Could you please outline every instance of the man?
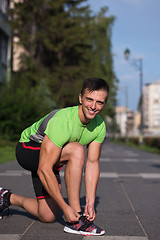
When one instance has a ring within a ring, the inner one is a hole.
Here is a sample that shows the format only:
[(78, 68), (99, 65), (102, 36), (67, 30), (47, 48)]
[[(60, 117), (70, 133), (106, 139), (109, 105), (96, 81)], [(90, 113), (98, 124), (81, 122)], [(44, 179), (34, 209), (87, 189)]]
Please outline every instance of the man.
[[(99, 177), (99, 159), (101, 151), (101, 145), (105, 137), (106, 131), (105, 124), (99, 114), (105, 105), (107, 101), (109, 93), (109, 88), (107, 84), (103, 79), (95, 78), (85, 79), (79, 98), (80, 105), (54, 111), (49, 114), (22, 132), (21, 137), (16, 149), (16, 156), (19, 163), (22, 167), (32, 172), (32, 179), (35, 192), (37, 199), (23, 197), (10, 192), (9, 190), (0, 188), (0, 212), (12, 205), (22, 207), (31, 214), (37, 217), (43, 222), (54, 222), (60, 208), (63, 212), (66, 221), (65, 232), (87, 235), (103, 235), (105, 231), (94, 225), (95, 213), (94, 205), (97, 185)], [(85, 159), (84, 146), (87, 146), (87, 157), (85, 171), (86, 203), (84, 214), (81, 213), (80, 198), (80, 191), (83, 168)], [(66, 164), (65, 173), (65, 178), (68, 200), (68, 205), (64, 200), (61, 194), (61, 185), (59, 171), (65, 163)]]

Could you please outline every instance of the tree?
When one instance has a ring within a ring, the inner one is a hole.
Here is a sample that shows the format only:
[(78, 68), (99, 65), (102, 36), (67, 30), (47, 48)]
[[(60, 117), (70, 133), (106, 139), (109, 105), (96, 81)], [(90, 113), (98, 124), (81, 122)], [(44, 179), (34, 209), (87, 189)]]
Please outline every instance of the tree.
[(109, 100), (106, 107), (103, 111), (104, 115), (109, 114), (112, 118), (114, 115), (114, 108), (116, 105), (116, 98), (117, 85), (118, 81), (115, 75), (113, 67), (112, 48), (111, 40), (112, 34), (112, 27), (115, 19), (113, 16), (109, 17), (106, 17), (108, 11), (108, 7), (103, 7), (99, 13), (91, 18), (89, 23), (87, 26), (87, 33), (88, 31), (90, 37), (90, 41), (92, 45), (92, 49), (90, 59), (91, 59), (90, 64), (90, 70), (89, 74), (93, 76), (97, 76), (102, 78), (106, 80), (110, 87), (110, 95)]
[[(12, 24), (15, 35), (19, 38), (20, 42), (19, 43), (24, 47), (26, 51), (22, 58), (21, 71), (30, 71), (31, 67), (35, 69), (33, 73), (40, 75), (45, 78), (53, 94), (54, 99), (60, 107), (74, 105), (77, 101), (77, 97), (82, 79), (91, 76), (99, 76), (103, 77), (112, 85), (111, 88), (114, 88), (113, 83), (115, 79), (112, 67), (111, 42), (111, 29), (114, 19), (113, 17), (104, 17), (108, 9), (104, 7), (97, 16), (92, 16), (88, 6), (83, 7), (86, 0), (61, 0), (57, 1), (47, 0), (36, 0), (32, 1), (26, 0), (22, 2), (16, 3), (12, 13)], [(32, 13), (28, 14), (32, 8)], [(33, 81), (33, 85), (38, 83)], [(40, 70), (42, 74), (38, 74)]]
[[(13, 135), (20, 131), (40, 117), (53, 109), (68, 106), (74, 105), (78, 103), (78, 96), (83, 79), (90, 77), (97, 77), (104, 78), (108, 83), (110, 87), (110, 95), (107, 107), (103, 112), (103, 116), (107, 114), (112, 117), (114, 116), (114, 108), (116, 100), (116, 89), (117, 80), (113, 70), (113, 66), (111, 38), (112, 28), (114, 21), (114, 17), (107, 16), (108, 8), (102, 8), (98, 14), (94, 15), (90, 11), (89, 6), (84, 6), (85, 0), (36, 0), (32, 1), (28, 0), (15, 2), (14, 7), (11, 11), (11, 19), (10, 23), (13, 29), (14, 34), (19, 40), (19, 44), (23, 47), (24, 51), (21, 56), (21, 64), (18, 72), (13, 74), (12, 85), (6, 88), (4, 92), (0, 94), (0, 101), (3, 99), (3, 103), (0, 102), (0, 108), (3, 110), (0, 118), (0, 124), (4, 121), (0, 128), (0, 134), (7, 134), (12, 133)], [(10, 121), (7, 117), (10, 116)]]
[(50, 90), (46, 86), (43, 80), (37, 86), (33, 88), (28, 93), (28, 87), (20, 87), (22, 86), (14, 87), (14, 80), (12, 77), (12, 86), (8, 85), (8, 83), (4, 86), (2, 91), (0, 94), (0, 136), (9, 140), (18, 140), (22, 131), (29, 126), (34, 122), (38, 120), (40, 116), (42, 117), (46, 114), (52, 109), (56, 107), (55, 103), (50, 97)]
[[(86, 45), (86, 39), (87, 35), (83, 26), (85, 11), (88, 11), (88, 7), (78, 7), (80, 3), (85, 2), (85, 0), (73, 1), (59, 0), (61, 1), (41, 0), (32, 1), (26, 0), (23, 2), (15, 3), (15, 7), (12, 12), (12, 19), (14, 19), (12, 23), (15, 35), (20, 39), (19, 43), (24, 47), (26, 51), (22, 58), (21, 71), (30, 71), (30, 66), (32, 65), (36, 74), (41, 70), (44, 79), (47, 71), (47, 77), (46, 79), (53, 94), (55, 100), (60, 107), (71, 105), (76, 102), (75, 95), (78, 91), (77, 83), (83, 79), (87, 68), (85, 53), (90, 46)], [(30, 12), (30, 8), (33, 12), (29, 14), (29, 18), (27, 13)], [(27, 64), (29, 60), (30, 65)], [(37, 84), (33, 82), (32, 84)]]

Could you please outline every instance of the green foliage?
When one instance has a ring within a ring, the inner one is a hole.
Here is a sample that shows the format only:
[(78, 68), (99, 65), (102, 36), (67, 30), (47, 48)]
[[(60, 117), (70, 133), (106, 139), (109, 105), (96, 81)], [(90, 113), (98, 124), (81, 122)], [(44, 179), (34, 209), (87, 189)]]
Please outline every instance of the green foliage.
[(12, 86), (6, 86), (0, 96), (0, 107), (1, 111), (0, 118), (0, 135), (9, 136), (10, 139), (14, 139), (19, 136), (22, 130), (31, 124), (39, 118), (56, 107), (61, 107), (70, 106), (78, 104), (78, 95), (80, 91), (83, 79), (91, 77), (97, 77), (104, 78), (108, 83), (110, 87), (110, 94), (108, 103), (102, 114), (104, 116), (107, 114), (112, 117), (114, 116), (114, 107), (116, 103), (117, 80), (113, 70), (112, 49), (111, 40), (112, 26), (114, 22), (114, 17), (107, 17), (108, 8), (103, 8), (97, 15), (93, 15), (88, 6), (84, 6), (85, 0), (61, 0), (57, 1), (47, 0), (27, 0), (14, 3), (14, 7), (10, 13), (12, 17), (10, 23), (12, 27), (14, 35), (19, 38), (19, 45), (23, 47), (24, 51), (20, 58), (20, 67), (18, 72), (13, 74)]
[[(143, 150), (143, 147), (145, 151), (145, 147), (147, 150), (147, 148), (151, 150), (152, 148), (154, 152), (156, 148), (158, 153), (160, 152), (160, 138), (158, 137), (143, 137), (143, 144), (139, 144), (139, 137), (129, 137), (128, 140), (129, 144), (132, 144), (133, 146), (137, 146), (141, 145)], [(121, 137), (117, 139), (119, 140), (117, 141), (124, 142), (125, 142), (125, 137)]]
[(116, 83), (117, 81), (113, 72), (111, 48), (111, 28), (115, 18), (105, 16), (109, 8), (103, 8), (97, 16), (92, 16), (88, 6), (83, 7), (86, 0), (61, 0), (57, 1), (45, 0), (37, 0), (33, 1), (27, 0), (21, 2), (15, 3), (15, 7), (12, 10), (12, 20), (11, 24), (13, 28), (15, 36), (19, 37), (19, 44), (23, 46), (26, 51), (27, 58), (21, 55), (21, 71), (30, 71), (31, 64), (30, 66), (26, 60), (26, 59), (30, 58), (30, 62), (36, 67), (35, 76), (40, 69), (48, 74), (46, 80), (50, 89), (53, 94), (53, 98), (59, 107), (74, 105), (78, 103), (78, 95), (80, 90), (82, 79), (90, 77), (100, 77), (106, 79), (110, 86), (111, 90), (110, 99), (108, 103), (108, 111), (113, 116), (113, 101), (115, 105)]
[(160, 149), (160, 138), (158, 137), (144, 137), (144, 139), (143, 139), (145, 144), (149, 146), (150, 147), (155, 147)]
[(16, 145), (17, 142), (10, 142), (3, 140), (0, 139), (0, 164), (5, 162), (14, 160), (16, 159), (15, 155), (15, 151)]
[(114, 108), (116, 105), (116, 100), (115, 98), (117, 89), (117, 85), (118, 81), (114, 73), (113, 67), (112, 50), (112, 46), (111, 41), (112, 33), (111, 29), (114, 22), (114, 17), (106, 17), (108, 11), (108, 7), (105, 7), (101, 9), (101, 11), (97, 14), (99, 15), (94, 16), (91, 18), (86, 26), (86, 30), (88, 33), (89, 39), (89, 43), (90, 43), (92, 47), (92, 51), (90, 51), (90, 62), (88, 68), (88, 76), (96, 76), (102, 78), (106, 80), (110, 87), (110, 94), (108, 102), (104, 110), (103, 111), (103, 116), (108, 115), (113, 118), (114, 116)]
[[(15, 35), (19, 38), (20, 42), (19, 42), (25, 49), (28, 57), (38, 71), (40, 69), (49, 74), (46, 80), (52, 93), (53, 93), (54, 99), (60, 107), (72, 105), (77, 103), (77, 95), (79, 92), (78, 86), (84, 77), (87, 70), (87, 66), (86, 61), (89, 62), (89, 60), (86, 56), (86, 52), (89, 47), (87, 43), (86, 45), (87, 33), (84, 29), (84, 12), (88, 9), (83, 7), (79, 7), (80, 2), (81, 4), (85, 0), (77, 1), (52, 1), (44, 0), (31, 2), (31, 1), (27, 0), (21, 3), (15, 3), (15, 7), (12, 12), (13, 20), (11, 23), (14, 30)], [(29, 67), (24, 56), (21, 56), (21, 71), (25, 70), (30, 71)], [(33, 12), (29, 12), (31, 8)], [(30, 13), (28, 18), (28, 12)]]
[[(20, 83), (19, 87), (14, 87), (13, 81), (11, 86), (6, 85), (0, 95), (0, 135), (9, 140), (15, 140), (19, 138), (21, 132), (27, 127), (37, 120), (42, 116), (55, 107), (55, 103), (50, 99), (50, 94), (48, 89), (42, 79), (39, 85), (32, 87), (29, 86), (29, 80), (28, 82), (29, 77), (28, 72), (25, 76), (25, 73), (21, 79), (24, 83), (26, 83), (23, 88)], [(18, 77), (17, 75), (14, 77)], [(27, 77), (27, 82), (26, 80)]]

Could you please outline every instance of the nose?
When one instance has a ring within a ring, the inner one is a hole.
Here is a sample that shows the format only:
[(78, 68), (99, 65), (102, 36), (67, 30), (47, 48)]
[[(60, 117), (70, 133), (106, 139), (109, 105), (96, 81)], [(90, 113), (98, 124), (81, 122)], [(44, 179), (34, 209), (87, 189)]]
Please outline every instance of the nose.
[(90, 106), (92, 110), (95, 110), (96, 108), (96, 102), (92, 102), (91, 106)]

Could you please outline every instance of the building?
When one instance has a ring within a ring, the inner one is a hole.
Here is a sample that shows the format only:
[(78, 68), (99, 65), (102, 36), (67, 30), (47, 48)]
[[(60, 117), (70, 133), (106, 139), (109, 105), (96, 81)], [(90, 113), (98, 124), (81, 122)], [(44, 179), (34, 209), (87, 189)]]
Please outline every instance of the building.
[(0, 0), (0, 89), (1, 89), (5, 81), (10, 81), (11, 75), (11, 64), (12, 40), (12, 34), (10, 26), (7, 24), (8, 18), (8, 13), (10, 2), (9, 0)]
[[(12, 54), (13, 62), (13, 67), (12, 65), (13, 72), (16, 72), (20, 70), (21, 65), (21, 61), (24, 53), (27, 55), (28, 54), (26, 50), (24, 48), (20, 43), (19, 38), (17, 36), (13, 36), (13, 50)], [(12, 9), (14, 8), (14, 4), (16, 3), (20, 3), (18, 2), (22, 3), (24, 1), (22, 0), (15, 0), (13, 1), (11, 0), (10, 4), (10, 8)]]
[(147, 84), (143, 87), (143, 120), (144, 134), (147, 135), (160, 135), (160, 80), (155, 81), (155, 82)]
[(118, 126), (119, 124), (120, 132), (122, 137), (135, 137), (139, 136), (140, 118), (140, 112), (138, 111), (134, 112), (123, 106), (117, 106), (116, 109), (116, 119)]
[(121, 136), (126, 136), (126, 129), (127, 117), (127, 113), (128, 109), (126, 107), (122, 106), (117, 106), (116, 109), (116, 121), (119, 126), (120, 130)]

